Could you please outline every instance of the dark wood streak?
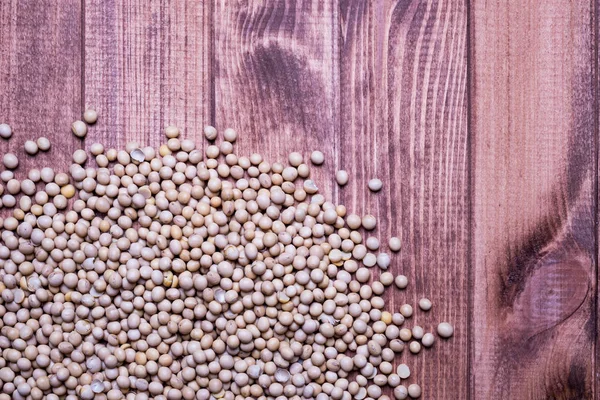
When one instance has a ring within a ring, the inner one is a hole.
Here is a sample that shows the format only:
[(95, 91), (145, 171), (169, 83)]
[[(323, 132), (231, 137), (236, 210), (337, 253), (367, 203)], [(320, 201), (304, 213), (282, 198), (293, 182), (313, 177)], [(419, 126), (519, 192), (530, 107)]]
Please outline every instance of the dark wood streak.
[(321, 150), (325, 156), (325, 165), (312, 169), (311, 178), (318, 182), (321, 191), (336, 197), (336, 188), (333, 184), (333, 175), (337, 165), (338, 143), (337, 128), (339, 83), (335, 72), (338, 68), (337, 47), (337, 2), (330, 0), (293, 2), (269, 1), (249, 1), (233, 4), (223, 1), (215, 1), (215, 56), (214, 60), (216, 111), (216, 125), (218, 129), (232, 127), (240, 132), (237, 144), (242, 156), (258, 151), (269, 162), (281, 161), (287, 164), (287, 155), (293, 151), (300, 151), (309, 165), (308, 157), (313, 150)]
[(535, 227), (531, 233), (517, 243), (516, 248), (506, 248), (506, 263), (507, 267), (506, 271), (500, 271), (501, 276), (500, 291), (498, 298), (501, 307), (510, 307), (516, 300), (519, 295), (525, 288), (527, 281), (534, 271), (539, 260), (544, 259), (549, 251), (548, 247), (552, 245), (555, 236), (558, 232), (554, 226), (556, 222), (560, 223), (560, 219), (557, 215), (557, 220), (551, 222), (547, 219), (543, 220)]

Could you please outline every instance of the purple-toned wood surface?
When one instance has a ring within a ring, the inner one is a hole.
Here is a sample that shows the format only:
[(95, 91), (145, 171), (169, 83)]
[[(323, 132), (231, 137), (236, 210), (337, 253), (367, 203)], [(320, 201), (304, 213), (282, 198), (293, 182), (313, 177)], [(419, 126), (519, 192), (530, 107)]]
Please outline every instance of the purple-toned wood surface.
[[(536, 1), (264, 0), (107, 0), (6, 0), (0, 2), (0, 122), (10, 123), (15, 133), (10, 141), (0, 140), (0, 150), (17, 152), (22, 163), (17, 176), (33, 166), (67, 169), (74, 149), (100, 141), (115, 147), (134, 140), (145, 146), (163, 143), (162, 129), (172, 124), (203, 147), (203, 125), (238, 130), (237, 152), (245, 156), (258, 151), (272, 161), (285, 160), (291, 151), (323, 151), (326, 163), (312, 170), (312, 177), (329, 200), (347, 205), (349, 211), (378, 216), (377, 235), (386, 248), (391, 235), (402, 237), (402, 252), (392, 255), (391, 271), (409, 276), (407, 291), (389, 290), (388, 303), (393, 310), (426, 296), (435, 303), (430, 313), (417, 312), (409, 322), (432, 330), (440, 319), (454, 323), (456, 335), (413, 357), (407, 352), (397, 359), (412, 366), (411, 382), (421, 383), (424, 399), (596, 399), (597, 357), (598, 68), (597, 1)], [(70, 125), (88, 106), (97, 110), (100, 118), (83, 141), (70, 134)], [(24, 155), (23, 141), (41, 136), (52, 139), (52, 151), (33, 157)], [(350, 173), (349, 184), (340, 189), (333, 178), (339, 168)], [(375, 194), (366, 189), (369, 178), (381, 178), (384, 189)]]

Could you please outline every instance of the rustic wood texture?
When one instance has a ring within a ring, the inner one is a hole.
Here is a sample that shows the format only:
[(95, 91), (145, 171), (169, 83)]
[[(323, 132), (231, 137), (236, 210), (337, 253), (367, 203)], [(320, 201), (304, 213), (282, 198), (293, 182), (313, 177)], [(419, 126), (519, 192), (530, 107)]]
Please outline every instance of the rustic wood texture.
[(142, 145), (157, 145), (164, 142), (163, 130), (167, 125), (174, 125), (180, 127), (183, 138), (194, 139), (202, 146), (202, 127), (210, 122), (212, 110), (211, 77), (211, 12), (209, 2), (180, 0), (166, 2), (157, 0), (148, 1), (136, 0), (85, 0), (85, 66), (84, 85), (85, 106), (98, 110), (100, 122), (90, 130), (86, 143), (102, 141), (113, 146), (122, 145), (129, 141), (136, 141)]
[[(434, 331), (437, 321), (446, 320), (456, 325), (455, 337), (441, 341), (415, 358), (406, 352), (398, 359), (412, 366), (410, 381), (423, 385), (423, 399), (597, 399), (597, 325), (598, 99), (598, 0), (572, 1), (402, 0), (106, 0), (0, 0), (0, 123), (8, 122), (16, 132), (10, 141), (0, 140), (0, 152), (14, 151), (22, 162), (16, 176), (23, 177), (28, 168), (50, 166), (65, 172), (74, 149), (100, 141), (117, 148), (129, 141), (155, 146), (164, 142), (163, 129), (171, 124), (181, 127), (184, 138), (194, 138), (199, 146), (205, 146), (202, 129), (206, 123), (239, 131), (238, 154), (262, 153), (268, 162), (286, 161), (290, 151), (302, 151), (307, 162), (312, 149), (325, 153), (325, 165), (312, 168), (311, 176), (328, 199), (345, 204), (350, 212), (378, 216), (377, 235), (386, 251), (389, 236), (402, 236), (403, 250), (392, 256), (391, 271), (409, 276), (409, 288), (386, 297), (395, 312), (404, 302), (415, 305), (415, 316), (405, 324)], [(87, 106), (98, 110), (99, 120), (83, 142), (70, 134), (70, 125)], [(24, 140), (46, 135), (53, 143), (52, 151), (33, 158), (23, 153)], [(340, 189), (332, 177), (341, 167), (349, 172), (350, 184)], [(435, 304), (429, 314), (418, 310), (415, 303), (425, 295)], [(383, 179), (384, 189), (375, 195), (366, 188), (372, 177)]]
[(214, 8), (214, 48), (215, 122), (218, 129), (232, 127), (240, 133), (237, 145), (239, 154), (247, 156), (254, 152), (266, 155), (269, 162), (281, 161), (287, 163), (287, 155), (293, 151), (301, 152), (309, 165), (308, 157), (313, 150), (321, 150), (325, 156), (325, 165), (313, 169), (311, 177), (319, 183), (320, 192), (336, 194), (332, 177), (338, 162), (338, 118), (339, 74), (337, 1), (252, 1), (232, 3), (224, 0), (216, 0)]
[[(21, 179), (26, 177), (26, 171), (32, 168), (52, 167), (59, 171), (66, 171), (71, 162), (71, 154), (82, 142), (70, 133), (72, 121), (81, 118), (81, 15), (80, 2), (70, 0), (59, 3), (50, 0), (39, 2), (16, 0), (0, 1), (0, 123), (8, 123), (13, 128), (13, 137), (8, 141), (0, 139), (0, 154), (13, 151), (18, 157), (21, 164), (15, 175)], [(41, 153), (34, 157), (26, 154), (23, 148), (24, 141), (44, 136), (52, 141), (52, 149), (47, 153)]]
[[(396, 361), (408, 363), (413, 372), (406, 384), (419, 383), (423, 389), (423, 397), (430, 399), (465, 399), (468, 392), (468, 242), (469, 238), (467, 122), (467, 8), (464, 2), (410, 2), (381, 0), (377, 1), (341, 1), (341, 22), (341, 168), (347, 169), (352, 180), (341, 192), (341, 201), (353, 212), (376, 215), (379, 219), (377, 231), (368, 235), (378, 237), (386, 250), (388, 237), (400, 236), (404, 245), (401, 253), (392, 256), (391, 272), (408, 276), (410, 285), (404, 292), (394, 288), (389, 291), (390, 308), (397, 312), (402, 304), (409, 303), (415, 306), (415, 316), (406, 322), (407, 326), (419, 325), (434, 333), (438, 322), (449, 321), (455, 326), (455, 335), (450, 341), (438, 340), (433, 349), (426, 349), (416, 356), (406, 352)], [(382, 191), (375, 194), (366, 189), (370, 178), (379, 178), (385, 183)], [(416, 305), (423, 296), (431, 299), (434, 305), (430, 312), (422, 312)]]
[(591, 2), (505, 2), (474, 0), (471, 5), (471, 94), (472, 116), (471, 122), (473, 191), (472, 264), (474, 269), (472, 327), (472, 399), (594, 399), (594, 356), (596, 332), (595, 298), (596, 288), (595, 260), (596, 162), (594, 67), (595, 60)]

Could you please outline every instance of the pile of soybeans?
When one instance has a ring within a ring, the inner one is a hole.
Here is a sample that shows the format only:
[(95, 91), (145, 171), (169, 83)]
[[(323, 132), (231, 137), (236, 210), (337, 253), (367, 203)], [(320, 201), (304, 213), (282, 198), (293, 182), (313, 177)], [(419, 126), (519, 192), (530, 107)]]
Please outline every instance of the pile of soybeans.
[[(403, 351), (416, 354), (434, 345), (435, 335), (410, 322), (414, 309), (408, 303), (393, 311), (382, 297), (386, 290), (404, 290), (409, 279), (386, 271), (392, 262), (389, 253), (379, 252), (380, 240), (363, 235), (376, 227), (376, 217), (349, 214), (344, 206), (331, 204), (318, 190), (302, 154), (293, 152), (285, 163), (265, 161), (259, 153), (245, 157), (234, 152), (235, 130), (205, 127), (205, 138), (212, 143), (202, 153), (192, 140), (181, 140), (179, 128), (167, 127), (165, 144), (156, 149), (131, 143), (119, 151), (97, 143), (74, 152), (68, 172), (44, 168), (27, 170), (27, 179), (17, 180), (13, 175), (20, 162), (14, 154), (5, 153), (0, 198), (5, 217), (0, 219), (0, 399), (98, 399), (165, 400), (252, 399), (383, 400), (421, 397), (420, 385), (410, 382), (410, 367), (394, 362)], [(90, 109), (72, 127), (74, 135), (84, 138), (97, 113)], [(51, 149), (47, 138), (26, 141), (24, 150), (31, 155)], [(445, 339), (453, 335), (453, 327), (445, 321), (437, 326), (437, 334)], [(419, 300), (417, 312), (427, 312), (433, 305), (427, 298)], [(323, 164), (323, 154), (316, 150), (309, 158), (314, 166)], [(13, 130), (0, 123), (0, 137), (9, 141)], [(389, 238), (389, 250), (400, 252), (400, 239)], [(349, 180), (346, 171), (337, 171), (336, 180), (343, 185)], [(375, 178), (367, 187), (378, 192), (383, 183)]]

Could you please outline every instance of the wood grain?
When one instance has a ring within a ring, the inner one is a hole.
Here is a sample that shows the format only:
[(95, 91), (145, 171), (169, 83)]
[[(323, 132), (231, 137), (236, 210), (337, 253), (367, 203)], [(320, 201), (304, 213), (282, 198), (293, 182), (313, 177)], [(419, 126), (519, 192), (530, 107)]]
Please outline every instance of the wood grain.
[(305, 154), (305, 161), (314, 149), (324, 152), (326, 162), (322, 167), (314, 168), (311, 175), (322, 192), (335, 198), (333, 175), (337, 165), (338, 143), (338, 117), (339, 75), (337, 2), (333, 0), (321, 1), (248, 1), (232, 3), (224, 0), (215, 0), (214, 34), (216, 126), (220, 129), (231, 127), (240, 132), (237, 146), (241, 155), (250, 155), (253, 151), (265, 155), (269, 162), (280, 161), (287, 162), (287, 155), (294, 150)]
[[(8, 123), (13, 128), (13, 137), (8, 141), (0, 139), (0, 154), (13, 151), (21, 162), (16, 174), (17, 178), (25, 178), (29, 169), (50, 166), (61, 172), (66, 172), (71, 162), (72, 151), (82, 144), (71, 132), (71, 123), (81, 117), (81, 10), (79, 1), (66, 0), (59, 4), (53, 1), (8, 0), (0, 2), (0, 123)], [(23, 145), (26, 140), (35, 140), (41, 136), (49, 137), (53, 148), (47, 153), (40, 153), (34, 157), (24, 153)]]
[(471, 5), (472, 124), (473, 222), (472, 229), (474, 277), (473, 288), (472, 338), (474, 345), (471, 355), (473, 378), (472, 399), (594, 399), (594, 354), (596, 333), (595, 296), (595, 219), (596, 201), (595, 140), (594, 43), (591, 2), (531, 2), (474, 0)]
[[(327, 159), (323, 166), (312, 168), (312, 176), (328, 199), (345, 204), (352, 213), (378, 215), (377, 235), (386, 250), (391, 235), (403, 237), (403, 252), (392, 256), (391, 272), (407, 274), (411, 284), (405, 292), (394, 291), (387, 299), (392, 310), (426, 296), (435, 303), (431, 313), (417, 312), (407, 326), (418, 324), (431, 331), (443, 319), (455, 324), (455, 336), (414, 357), (406, 353), (400, 359), (414, 371), (408, 383), (420, 382), (425, 399), (597, 399), (597, 302), (598, 138), (598, 1), (384, 0), (171, 0), (59, 0), (4, 0), (0, 2), (0, 122), (10, 123), (15, 133), (10, 141), (0, 140), (0, 153), (15, 152), (20, 158), (19, 178), (32, 166), (67, 170), (73, 149), (99, 141), (115, 147), (132, 140), (155, 146), (163, 142), (163, 127), (173, 124), (203, 147), (202, 126), (207, 124), (239, 130), (238, 154), (259, 153), (269, 161), (286, 161), (289, 152), (321, 150)], [(70, 125), (86, 107), (97, 109), (100, 118), (84, 142), (70, 134)], [(51, 138), (53, 150), (35, 157), (24, 155), (23, 142), (41, 136)], [(351, 181), (344, 189), (334, 184), (334, 172), (341, 168), (348, 170)], [(376, 195), (367, 190), (367, 181), (375, 176), (384, 182), (384, 189)]]
[(90, 132), (87, 139), (89, 144), (99, 141), (115, 146), (122, 146), (129, 141), (136, 141), (143, 145), (157, 145), (163, 142), (163, 129), (169, 125), (176, 125), (181, 129), (183, 138), (195, 138), (198, 144), (202, 145), (202, 127), (210, 122), (212, 110), (211, 79), (211, 17), (210, 6), (207, 2), (179, 0), (166, 2), (157, 0), (148, 1), (136, 0), (85, 0), (85, 106), (97, 109), (100, 121)]
[[(341, 192), (342, 201), (351, 209), (363, 214), (370, 213), (379, 217), (377, 235), (386, 248), (389, 237), (395, 235), (403, 238), (403, 252), (392, 256), (391, 272), (409, 276), (409, 288), (402, 292), (395, 289), (390, 297), (391, 307), (396, 312), (403, 303), (415, 306), (415, 316), (406, 322), (408, 326), (421, 325), (428, 331), (435, 331), (438, 322), (449, 321), (455, 326), (455, 336), (449, 341), (439, 340), (433, 348), (418, 355), (403, 354), (401, 360), (410, 366), (413, 373), (407, 384), (415, 382), (423, 386), (423, 397), (430, 399), (465, 399), (468, 392), (467, 324), (468, 308), (468, 244), (469, 236), (467, 126), (467, 11), (464, 2), (412, 2), (382, 0), (378, 1), (342, 1), (340, 14), (342, 23), (341, 122), (341, 167), (347, 169), (352, 180)], [(375, 195), (367, 189), (368, 180), (376, 177), (384, 182), (384, 189)], [(430, 297), (435, 307), (428, 313), (418, 310), (417, 303), (421, 297)]]

